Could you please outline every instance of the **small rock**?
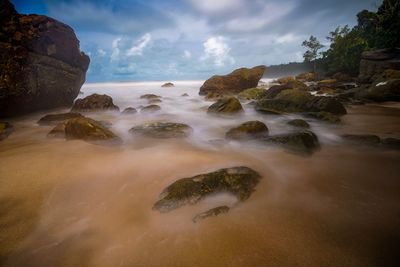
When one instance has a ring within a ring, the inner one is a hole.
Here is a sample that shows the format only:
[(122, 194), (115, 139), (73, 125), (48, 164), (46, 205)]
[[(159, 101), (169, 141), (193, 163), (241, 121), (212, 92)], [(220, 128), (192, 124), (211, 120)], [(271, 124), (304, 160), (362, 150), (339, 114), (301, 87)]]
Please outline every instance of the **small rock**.
[(249, 121), (229, 130), (226, 134), (226, 138), (229, 139), (239, 140), (248, 139), (255, 139), (267, 136), (268, 134), (268, 129), (266, 125), (262, 122), (258, 121)]
[(310, 126), (305, 120), (299, 119), (294, 119), (289, 121), (288, 120), (288, 124), (295, 127), (307, 129), (311, 127)]
[(37, 123), (40, 125), (54, 125), (59, 123), (65, 120), (73, 118), (82, 117), (83, 117), (80, 113), (76, 113), (71, 112), (67, 113), (51, 114), (46, 115), (40, 119)]
[(240, 113), (244, 111), (242, 106), (237, 98), (233, 97), (226, 97), (219, 100), (213, 104), (208, 108), (207, 113), (220, 114), (227, 114), (229, 115), (236, 114)]
[(140, 111), (146, 113), (153, 112), (161, 110), (161, 107), (159, 105), (153, 104), (151, 105), (150, 105), (142, 107)]
[(140, 99), (158, 99), (162, 97), (154, 94), (146, 94), (141, 96), (140, 95)]
[(184, 97), (186, 97), (190, 96), (186, 93), (185, 93), (180, 96)]
[(168, 83), (164, 83), (161, 87), (174, 87), (174, 84), (170, 82), (166, 82)]
[(110, 96), (106, 95), (93, 94), (91, 95), (86, 97), (82, 99), (78, 99), (75, 101), (71, 111), (78, 111), (82, 112), (93, 111), (119, 111), (119, 109), (115, 104), (114, 106), (113, 100)]
[(155, 99), (157, 98), (153, 99), (149, 99), (148, 102), (149, 104), (160, 103), (163, 101), (160, 99)]
[(227, 206), (218, 206), (220, 207), (213, 208), (207, 211), (198, 214), (191, 220), (195, 223), (205, 219), (206, 218), (214, 216), (218, 216), (220, 214), (226, 213), (231, 209)]
[(132, 127), (129, 131), (134, 134), (144, 135), (145, 136), (155, 138), (183, 138), (189, 136), (193, 130), (190, 126), (181, 123), (165, 122), (157, 122), (153, 123), (148, 123)]
[(132, 107), (127, 107), (129, 108), (125, 108), (122, 113), (123, 114), (125, 115), (130, 114), (136, 114), (137, 112), (137, 110), (136, 109)]
[(6, 122), (0, 122), (0, 141), (8, 137), (14, 130), (13, 126), (10, 123)]
[(375, 135), (365, 134), (346, 134), (341, 136), (345, 142), (351, 143), (352, 144), (370, 146), (375, 146), (379, 145), (381, 141), (380, 137), (379, 137)]
[(305, 130), (307, 131), (302, 131), (293, 133), (283, 134), (267, 137), (261, 140), (264, 142), (271, 144), (282, 146), (288, 150), (295, 153), (309, 155), (313, 154), (316, 151), (320, 149), (320, 144), (318, 138), (313, 132)]

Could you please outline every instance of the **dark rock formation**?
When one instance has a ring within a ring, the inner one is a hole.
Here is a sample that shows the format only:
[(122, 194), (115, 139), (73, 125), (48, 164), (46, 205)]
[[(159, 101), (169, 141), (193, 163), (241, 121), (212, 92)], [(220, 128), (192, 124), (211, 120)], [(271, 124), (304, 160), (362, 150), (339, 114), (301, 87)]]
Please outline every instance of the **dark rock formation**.
[(359, 74), (358, 81), (362, 83), (372, 83), (374, 80), (374, 76), (378, 75), (387, 69), (400, 70), (400, 49), (390, 49), (392, 50), (384, 49), (379, 50), (363, 52), (361, 57), (360, 68)]
[(304, 82), (308, 82), (315, 81), (316, 77), (315, 73), (313, 72), (305, 72), (307, 73), (302, 73), (296, 76), (296, 80), (298, 80)]
[(223, 114), (230, 115), (240, 113), (244, 111), (242, 106), (239, 101), (239, 100), (234, 97), (224, 97), (226, 98), (222, 98), (213, 104), (208, 108), (207, 113), (219, 114)]
[(258, 66), (250, 69), (246, 68), (241, 68), (235, 70), (229, 74), (223, 76), (215, 75), (210, 78), (201, 86), (199, 94), (202, 95), (206, 95), (210, 92), (215, 92), (221, 94), (236, 94), (246, 89), (251, 88), (257, 87), (259, 81), (262, 77), (266, 68), (265, 66)]
[(136, 114), (137, 112), (137, 110), (136, 109), (132, 107), (127, 107), (129, 108), (125, 108), (122, 113), (122, 114), (126, 115), (131, 114)]
[(209, 195), (221, 192), (229, 192), (236, 196), (239, 201), (244, 201), (248, 199), (261, 178), (259, 174), (250, 168), (241, 166), (217, 170), (218, 171), (198, 175), (188, 178), (183, 178), (176, 181), (163, 190), (158, 201), (154, 204), (153, 209), (159, 210), (161, 212), (167, 212), (187, 204), (194, 204)]
[(294, 119), (289, 121), (288, 120), (288, 124), (295, 127), (307, 129), (311, 127), (310, 126), (305, 120), (299, 119)]
[(378, 102), (391, 101), (400, 101), (400, 79), (392, 79), (394, 80), (390, 80), (382, 82), (372, 85), (368, 88), (363, 90), (359, 90), (355, 95), (355, 97), (361, 99), (365, 99)]
[(153, 123), (149, 123), (133, 127), (128, 131), (134, 134), (144, 135), (145, 136), (155, 138), (181, 138), (189, 136), (193, 130), (190, 126), (181, 123), (165, 122), (157, 122)]
[(227, 206), (218, 206), (220, 207), (216, 207), (204, 212), (198, 214), (191, 220), (195, 223), (196, 223), (205, 219), (211, 217), (217, 216), (224, 213), (226, 213), (231, 209)]
[(10, 123), (6, 122), (0, 122), (0, 141), (8, 137), (14, 130), (13, 126)]
[(251, 139), (255, 139), (267, 136), (268, 134), (268, 129), (266, 125), (262, 122), (258, 121), (249, 121), (229, 130), (226, 134), (226, 138), (229, 139), (242, 140)]
[(291, 133), (287, 134), (283, 134), (272, 136), (267, 137), (261, 140), (265, 143), (277, 145), (281, 146), (290, 151), (296, 153), (301, 154), (310, 155), (319, 149), (320, 149), (320, 145), (319, 141), (317, 137), (313, 132), (309, 131), (301, 131), (299, 132)]
[(12, 4), (7, 0), (1, 0), (0, 5), (0, 117), (5, 117), (23, 114), (38, 110), (66, 106), (71, 106), (85, 80), (85, 76), (89, 63), (89, 57), (80, 51), (79, 42), (73, 30), (67, 25), (46, 16), (34, 15), (21, 15), (16, 12)]
[(80, 117), (84, 117), (79, 113), (75, 113), (71, 112), (69, 113), (51, 114), (46, 115), (39, 120), (38, 123), (40, 125), (54, 125), (64, 121), (68, 119)]
[(106, 110), (115, 111), (119, 111), (119, 110), (118, 106), (114, 105), (113, 100), (110, 96), (106, 95), (93, 94), (91, 95), (86, 97), (82, 99), (78, 99), (75, 101), (71, 111), (87, 112), (94, 111), (108, 111)]
[(161, 107), (159, 105), (153, 104), (151, 105), (150, 105), (142, 107), (140, 111), (144, 113), (149, 113), (161, 110)]
[(144, 94), (146, 95), (141, 95), (140, 98), (143, 99), (158, 99), (162, 97), (154, 94)]
[(396, 138), (380, 138), (380, 137), (376, 135), (366, 134), (345, 134), (341, 136), (344, 142), (348, 143), (349, 144), (361, 146), (369, 146), (387, 149), (396, 149), (396, 150), (400, 149), (400, 139)]
[(174, 84), (170, 82), (166, 82), (168, 83), (164, 83), (161, 87), (174, 87)]

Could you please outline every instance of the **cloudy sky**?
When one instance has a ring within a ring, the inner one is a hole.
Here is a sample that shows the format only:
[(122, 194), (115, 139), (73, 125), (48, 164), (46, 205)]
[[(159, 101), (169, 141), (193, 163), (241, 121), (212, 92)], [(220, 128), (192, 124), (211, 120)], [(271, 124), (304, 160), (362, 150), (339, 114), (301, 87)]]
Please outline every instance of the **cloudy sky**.
[(91, 62), (87, 77), (88, 82), (139, 80), (165, 80), (204, 79), (214, 74), (224, 74), (240, 66), (269, 65), (303, 60), (301, 42), (312, 34), (325, 43), (327, 33), (340, 25), (354, 25), (356, 21), (356, 14), (363, 9), (375, 10), (382, 0), (34, 0), (12, 0), (20, 13), (32, 13), (48, 15), (73, 27), (81, 43), (81, 49), (90, 56)]

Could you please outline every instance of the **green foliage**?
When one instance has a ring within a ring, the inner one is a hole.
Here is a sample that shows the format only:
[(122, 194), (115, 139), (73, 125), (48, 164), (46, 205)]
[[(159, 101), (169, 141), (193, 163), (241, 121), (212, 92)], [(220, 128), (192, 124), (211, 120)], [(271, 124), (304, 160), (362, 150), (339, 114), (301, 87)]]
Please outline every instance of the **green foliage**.
[(317, 38), (312, 35), (311, 35), (309, 39), (310, 40), (307, 40), (303, 41), (302, 46), (308, 49), (306, 51), (303, 55), (304, 61), (307, 62), (314, 62), (314, 73), (316, 70), (316, 59), (321, 55), (319, 54), (321, 53), (317, 52), (325, 46), (321, 44)]

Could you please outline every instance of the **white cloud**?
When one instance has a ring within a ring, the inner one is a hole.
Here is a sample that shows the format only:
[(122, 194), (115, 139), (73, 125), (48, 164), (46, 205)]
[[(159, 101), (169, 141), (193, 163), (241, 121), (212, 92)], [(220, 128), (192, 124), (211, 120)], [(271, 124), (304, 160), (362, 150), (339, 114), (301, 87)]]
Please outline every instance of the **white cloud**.
[(151, 34), (147, 33), (141, 37), (136, 43), (136, 45), (132, 47), (127, 51), (127, 55), (130, 56), (135, 56), (142, 55), (143, 51), (149, 43), (150, 42), (152, 37)]
[(189, 59), (193, 56), (192, 55), (188, 50), (185, 50), (183, 54), (183, 58), (188, 59)]
[(244, 0), (188, 0), (192, 5), (194, 8), (204, 13), (209, 14), (224, 13), (231, 12), (234, 10), (238, 10), (244, 6), (245, 2)]
[(99, 55), (103, 57), (104, 56), (106, 55), (106, 51), (102, 49), (98, 49), (97, 51)]
[(203, 43), (204, 49), (204, 55), (201, 60), (212, 59), (213, 59), (214, 63), (217, 67), (221, 67), (225, 65), (225, 63), (232, 64), (235, 62), (233, 58), (229, 54), (231, 49), (230, 48), (226, 42), (225, 38), (221, 36), (216, 36), (218, 37), (212, 37), (207, 40), (207, 41)]
[(117, 60), (120, 54), (120, 52), (119, 45), (122, 39), (123, 38), (119, 37), (115, 39), (112, 42), (112, 47), (111, 60)]

